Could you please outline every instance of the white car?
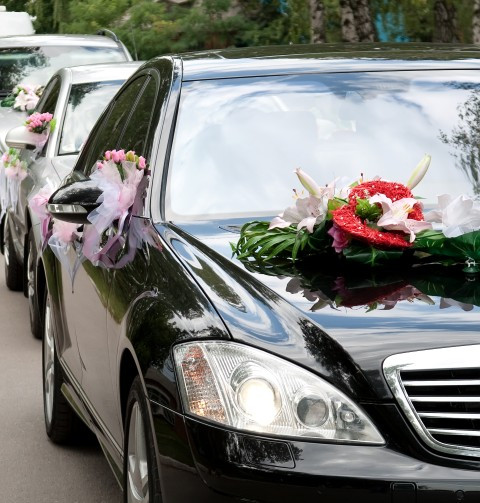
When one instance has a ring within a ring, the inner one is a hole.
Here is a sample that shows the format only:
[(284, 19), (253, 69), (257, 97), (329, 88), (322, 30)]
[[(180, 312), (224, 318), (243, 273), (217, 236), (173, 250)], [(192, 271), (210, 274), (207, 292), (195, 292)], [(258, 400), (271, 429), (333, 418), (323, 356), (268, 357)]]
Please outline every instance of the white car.
[(7, 12), (6, 7), (4, 6), (0, 6), (0, 37), (3, 37), (15, 35), (33, 35), (35, 32), (32, 22), (31, 16), (26, 12)]
[(20, 156), (27, 164), (28, 175), (20, 184), (16, 203), (7, 209), (3, 231), (3, 242), (5, 258), (5, 277), (8, 288), (15, 290), (24, 290), (24, 294), (28, 297), (32, 332), (35, 337), (42, 338), (42, 300), (36, 297), (36, 283), (45, 279), (37, 274), (37, 257), (41, 242), (40, 220), (28, 203), (36, 193), (48, 184), (52, 188), (58, 187), (62, 179), (70, 173), (80, 150), (91, 129), (105, 108), (128, 77), (140, 66), (140, 62), (123, 63), (74, 67), (61, 69), (50, 79), (36, 108), (36, 112), (53, 114), (56, 121), (56, 128), (51, 132), (45, 145), (39, 152), (31, 152), (37, 146), (32, 143), (31, 135), (24, 126), (18, 126), (7, 133), (6, 142), (9, 147), (20, 148)]

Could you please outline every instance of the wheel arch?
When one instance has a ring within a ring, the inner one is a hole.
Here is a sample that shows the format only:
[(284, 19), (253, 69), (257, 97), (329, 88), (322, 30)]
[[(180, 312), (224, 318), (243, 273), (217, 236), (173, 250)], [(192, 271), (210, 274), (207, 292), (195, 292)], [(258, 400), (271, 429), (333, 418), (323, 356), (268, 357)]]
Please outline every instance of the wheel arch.
[(120, 360), (119, 373), (119, 394), (121, 411), (122, 421), (122, 426), (125, 427), (126, 414), (126, 410), (129, 392), (132, 384), (136, 376), (140, 376), (143, 385), (144, 385), (142, 373), (139, 369), (133, 356), (129, 349), (124, 349)]

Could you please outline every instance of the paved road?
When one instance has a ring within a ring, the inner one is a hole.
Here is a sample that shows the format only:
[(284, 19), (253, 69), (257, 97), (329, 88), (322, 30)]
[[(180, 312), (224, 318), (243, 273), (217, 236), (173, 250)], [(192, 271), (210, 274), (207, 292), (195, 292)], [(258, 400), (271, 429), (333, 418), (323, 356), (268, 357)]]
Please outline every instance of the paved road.
[(3, 256), (0, 260), (0, 503), (120, 503), (121, 492), (96, 441), (77, 447), (59, 447), (50, 442), (45, 434), (43, 414), (41, 367), (41, 343), (30, 335), (27, 302), (22, 293), (10, 292), (5, 285)]

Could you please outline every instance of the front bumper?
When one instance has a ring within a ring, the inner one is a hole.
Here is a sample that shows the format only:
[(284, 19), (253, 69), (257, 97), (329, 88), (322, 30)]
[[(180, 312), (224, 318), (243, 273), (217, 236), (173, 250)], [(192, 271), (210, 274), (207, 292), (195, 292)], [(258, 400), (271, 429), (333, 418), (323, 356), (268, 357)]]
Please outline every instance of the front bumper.
[(480, 501), (480, 471), (476, 465), (466, 461), (462, 467), (444, 459), (428, 462), (406, 452), (394, 442), (387, 441), (387, 445), (380, 447), (312, 442), (286, 441), (235, 432), (200, 422), (152, 404), (159, 452), (159, 465), (164, 501), (168, 503), (201, 503), (244, 502), (293, 503), (297, 501), (384, 503), (467, 503)]

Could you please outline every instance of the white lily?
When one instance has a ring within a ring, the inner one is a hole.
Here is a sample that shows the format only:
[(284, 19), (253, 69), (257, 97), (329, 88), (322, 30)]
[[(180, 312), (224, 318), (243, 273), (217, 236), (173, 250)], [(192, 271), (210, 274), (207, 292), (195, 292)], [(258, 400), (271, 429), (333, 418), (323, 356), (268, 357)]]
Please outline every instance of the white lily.
[(14, 103), (13, 107), (22, 111), (26, 111), (33, 110), (38, 102), (39, 98), (35, 93), (31, 92), (27, 93), (22, 90), (17, 96)]
[(406, 186), (411, 190), (418, 185), (425, 175), (430, 165), (431, 161), (431, 156), (426, 153), (422, 159), (413, 171), (408, 181), (407, 180)]
[(442, 231), (445, 236), (449, 238), (456, 237), (469, 232), (480, 230), (480, 203), (465, 195), (461, 195), (453, 199), (449, 194), (444, 194), (438, 197), (438, 209), (428, 212), (425, 216), (425, 220), (442, 224)]
[(383, 215), (378, 221), (377, 225), (387, 230), (398, 230), (410, 235), (410, 242), (414, 241), (417, 234), (424, 230), (431, 229), (432, 225), (428, 222), (409, 219), (408, 215), (412, 210), (415, 204), (420, 204), (415, 198), (404, 198), (394, 202), (389, 198), (383, 194), (377, 194), (368, 199), (370, 203), (380, 203), (382, 207)]
[(308, 191), (310, 195), (318, 197), (322, 197), (322, 190), (313, 179), (309, 175), (299, 168), (298, 167), (295, 171), (296, 174), (304, 188)]
[(286, 228), (293, 224), (297, 224), (297, 229), (306, 228), (309, 233), (313, 232), (314, 226), (320, 224), (326, 219), (328, 211), (328, 201), (334, 197), (335, 191), (336, 180), (324, 187), (320, 187), (311, 177), (298, 167), (295, 172), (303, 186), (308, 190), (309, 196), (302, 198), (297, 198), (295, 206), (290, 207), (271, 221), (269, 229), (278, 228)]

